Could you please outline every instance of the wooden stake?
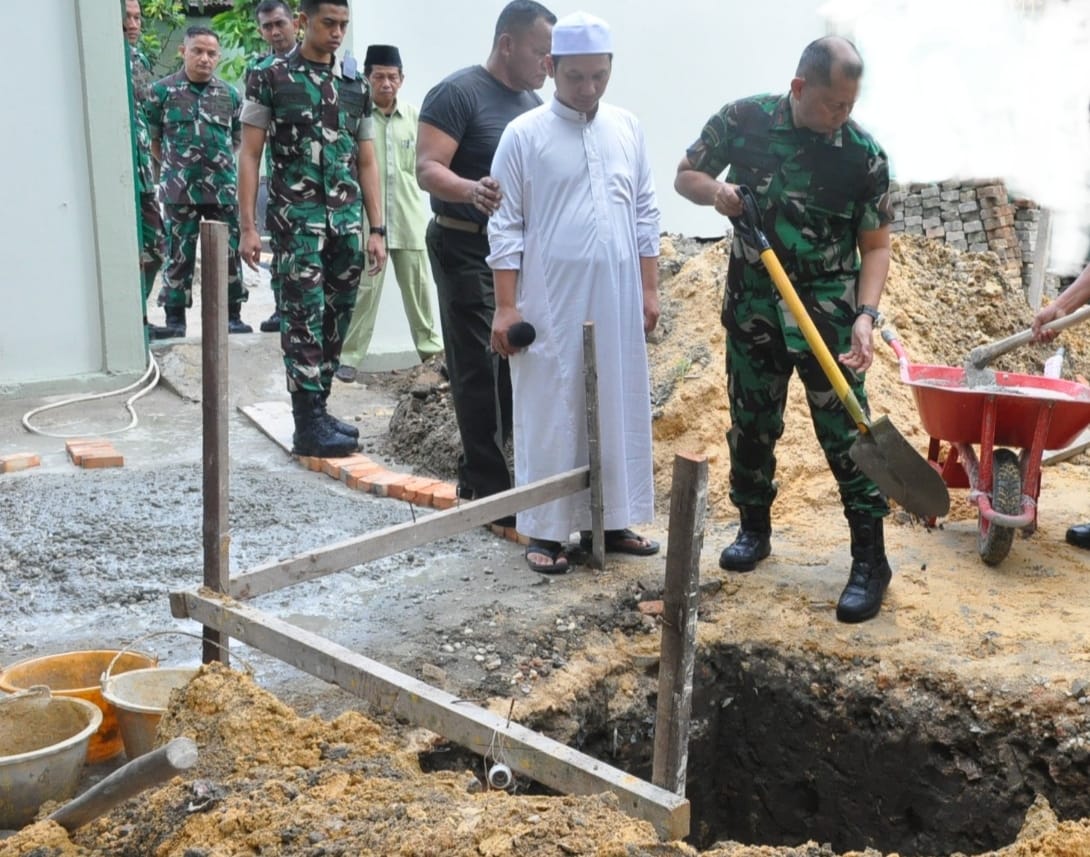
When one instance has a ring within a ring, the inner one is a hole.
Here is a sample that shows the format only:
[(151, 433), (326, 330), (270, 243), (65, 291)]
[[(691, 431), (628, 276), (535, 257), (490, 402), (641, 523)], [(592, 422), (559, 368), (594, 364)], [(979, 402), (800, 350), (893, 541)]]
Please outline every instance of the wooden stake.
[(664, 595), (664, 606), (652, 778), (654, 784), (683, 797), (685, 792), (699, 594), (699, 567), (706, 513), (708, 470), (706, 457), (677, 454), (674, 461)]
[(583, 329), (584, 370), (590, 481), (590, 502), (592, 526), (592, 550), (589, 565), (597, 569), (604, 569), (605, 560), (604, 513), (601, 466), (599, 398), (594, 322), (584, 322)]
[[(228, 406), (227, 287), (228, 227), (223, 222), (205, 221), (200, 226), (201, 257), (203, 469), (203, 535), (204, 585), (217, 592), (227, 593), (230, 583), (229, 553), (230, 541), (228, 514), (229, 502)], [(214, 629), (205, 627), (204, 632), (203, 663), (219, 660), (228, 664), (228, 639)]]

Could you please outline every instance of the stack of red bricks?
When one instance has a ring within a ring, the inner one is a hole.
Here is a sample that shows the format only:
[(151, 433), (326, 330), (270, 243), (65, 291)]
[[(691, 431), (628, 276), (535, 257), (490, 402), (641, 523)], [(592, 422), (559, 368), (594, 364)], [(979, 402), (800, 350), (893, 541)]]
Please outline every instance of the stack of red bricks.
[[(387, 497), (406, 501), (418, 506), (443, 510), (451, 508), (458, 503), (456, 488), (453, 484), (427, 477), (421, 477), (389, 470), (363, 454), (358, 453), (342, 458), (299, 457), (299, 462), (310, 470), (323, 473), (346, 484), (350, 489), (362, 491), (381, 497)], [(493, 532), (508, 540), (525, 544), (529, 541), (518, 534), (515, 529), (492, 526)]]
[(81, 467), (90, 469), (95, 468), (122, 467), (124, 463), (124, 459), (109, 440), (101, 439), (84, 439), (66, 441), (66, 452), (73, 463)]

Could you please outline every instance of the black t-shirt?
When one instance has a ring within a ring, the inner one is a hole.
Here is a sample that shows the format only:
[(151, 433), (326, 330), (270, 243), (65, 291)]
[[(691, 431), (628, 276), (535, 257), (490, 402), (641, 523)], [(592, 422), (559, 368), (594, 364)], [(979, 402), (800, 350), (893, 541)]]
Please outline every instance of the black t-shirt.
[[(503, 131), (512, 119), (543, 103), (534, 91), (514, 91), (501, 83), (479, 64), (453, 73), (430, 90), (424, 100), (419, 113), (420, 121), (432, 125), (460, 143), (450, 163), (451, 170), (460, 177), (476, 180), (489, 174), (493, 157)], [(482, 223), (486, 222), (486, 216), (469, 203), (448, 203), (431, 196), (431, 208), (437, 214)]]

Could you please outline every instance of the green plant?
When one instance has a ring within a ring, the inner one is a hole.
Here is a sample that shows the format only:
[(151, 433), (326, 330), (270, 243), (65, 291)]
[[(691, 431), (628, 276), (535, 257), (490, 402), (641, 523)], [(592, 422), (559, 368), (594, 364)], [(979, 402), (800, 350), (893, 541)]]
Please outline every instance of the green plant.
[[(141, 37), (141, 48), (154, 68), (164, 59), (162, 55), (165, 48), (170, 42), (175, 32), (186, 26), (185, 4), (180, 0), (141, 0), (141, 8), (144, 21), (144, 27)], [(170, 61), (167, 57), (165, 65), (171, 65)], [(203, 6), (203, 0), (198, 4)]]
[[(219, 64), (218, 75), (229, 80), (241, 80), (250, 62), (267, 52), (267, 47), (260, 35), (254, 11), (260, 0), (235, 0), (233, 7), (212, 17), (212, 25), (219, 36), (225, 59)], [(297, 4), (292, 0), (288, 0), (290, 6), (295, 10)]]

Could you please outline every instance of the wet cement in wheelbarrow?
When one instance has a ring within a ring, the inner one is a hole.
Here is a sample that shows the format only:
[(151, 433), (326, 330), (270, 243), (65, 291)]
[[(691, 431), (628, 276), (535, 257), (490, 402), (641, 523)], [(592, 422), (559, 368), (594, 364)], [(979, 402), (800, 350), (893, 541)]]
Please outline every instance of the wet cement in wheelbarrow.
[[(693, 843), (707, 854), (753, 857), (847, 853), (952, 854), (1061, 855), (1090, 853), (1084, 806), (1090, 647), (1084, 555), (1062, 545), (1063, 529), (1085, 515), (1085, 466), (1078, 460), (1046, 470), (1041, 503), (1041, 529), (1030, 539), (1019, 539), (1002, 567), (984, 567), (975, 555), (975, 514), (964, 500), (937, 531), (895, 515), (886, 539), (896, 575), (882, 615), (860, 627), (838, 625), (832, 612), (848, 563), (846, 526), (796, 389), (780, 451), (781, 494), (774, 509), (774, 555), (752, 575), (726, 575), (715, 568), (718, 549), (732, 536), (733, 511), (726, 500), (725, 412), (718, 305), (722, 292), (722, 248), (713, 245), (678, 263), (663, 285), (666, 325), (651, 350), (655, 378), (657, 477), (663, 502), (674, 450), (705, 450), (711, 459), (710, 514), (701, 571), (709, 588), (702, 605), (690, 795), (696, 815)], [(162, 855), (307, 854), (692, 854), (691, 846), (658, 844), (648, 828), (616, 813), (609, 800), (478, 792), (465, 770), (421, 775), (417, 751), (436, 749), (433, 736), (351, 712), (360, 703), (333, 688), (318, 701), (329, 722), (287, 713), (276, 699), (247, 702), (247, 682), (235, 678), (192, 700), (177, 717), (200, 735), (215, 766), (199, 789), (190, 778), (128, 805), (70, 839), (41, 824), (0, 845), (0, 854)], [(472, 619), (444, 620), (456, 589), (418, 603), (432, 617), (430, 629), (414, 628), (400, 644), (391, 637), (384, 661), (505, 712), (514, 697), (516, 719), (621, 766), (644, 767), (655, 691), (656, 621), (641, 611), (661, 593), (662, 560), (651, 561), (613, 560), (608, 571), (547, 581), (528, 604), (485, 593)], [(1018, 330), (1029, 320), (987, 256), (956, 255), (923, 242), (898, 239), (885, 312), (894, 318), (914, 360), (957, 365), (973, 345)], [(893, 357), (882, 346), (868, 383), (873, 407), (922, 447), (910, 396), (897, 379)], [(462, 584), (467, 597), (484, 583), (483, 562), (512, 583), (525, 573), (517, 554), (498, 543), (478, 546)], [(934, 324), (934, 307), (944, 300), (966, 315), (953, 330)], [(128, 603), (134, 617), (163, 591), (150, 577)], [(292, 693), (280, 683), (277, 696), (311, 711), (318, 697)], [(328, 617), (345, 611), (344, 591), (330, 584)], [(1034, 370), (1029, 352), (1010, 355), (1001, 368)], [(97, 577), (92, 543), (79, 548), (85, 574)], [(76, 504), (70, 504), (63, 531), (86, 529)], [(20, 604), (21, 618), (49, 616), (47, 603)], [(114, 573), (103, 597), (124, 598), (124, 577)], [(1069, 374), (1085, 366), (1068, 330)], [(911, 805), (895, 803), (901, 783), (916, 797)], [(319, 596), (308, 593), (305, 612), (320, 613)], [(346, 636), (348, 629), (331, 621), (322, 630)], [(944, 817), (942, 797), (963, 818)], [(724, 837), (768, 844), (713, 843)], [(97, 631), (116, 644), (117, 627)], [(272, 607), (291, 613), (291, 597)], [(395, 562), (378, 574), (401, 575)], [(438, 383), (426, 400), (442, 398)]]

